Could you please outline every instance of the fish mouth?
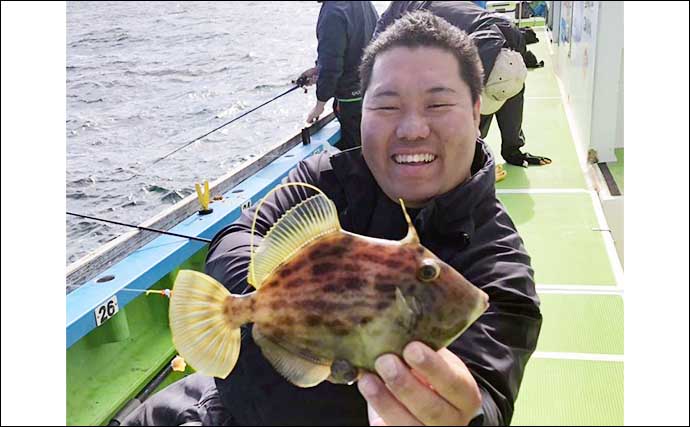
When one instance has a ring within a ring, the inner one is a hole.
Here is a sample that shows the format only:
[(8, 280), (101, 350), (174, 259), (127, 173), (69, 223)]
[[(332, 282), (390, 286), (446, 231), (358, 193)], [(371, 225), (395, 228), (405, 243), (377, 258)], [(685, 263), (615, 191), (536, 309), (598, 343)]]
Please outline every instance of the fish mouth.
[(438, 156), (434, 154), (426, 152), (418, 152), (420, 153), (400, 154), (395, 154), (390, 157), (396, 164), (401, 165), (408, 165), (413, 166), (430, 164), (436, 160)]

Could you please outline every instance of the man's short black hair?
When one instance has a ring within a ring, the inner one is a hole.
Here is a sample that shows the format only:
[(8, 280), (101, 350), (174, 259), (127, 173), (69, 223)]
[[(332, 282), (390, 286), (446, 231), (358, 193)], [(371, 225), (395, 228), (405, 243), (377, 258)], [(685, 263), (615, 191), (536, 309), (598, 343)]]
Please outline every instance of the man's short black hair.
[(360, 78), (363, 95), (368, 88), (374, 64), (377, 56), (382, 53), (396, 47), (436, 47), (444, 50), (454, 55), (458, 62), (461, 79), (469, 86), (473, 104), (479, 99), (483, 88), (483, 68), (474, 43), (465, 32), (452, 25), (442, 18), (438, 17), (427, 11), (416, 11), (403, 15), (371, 42), (364, 52), (360, 68)]

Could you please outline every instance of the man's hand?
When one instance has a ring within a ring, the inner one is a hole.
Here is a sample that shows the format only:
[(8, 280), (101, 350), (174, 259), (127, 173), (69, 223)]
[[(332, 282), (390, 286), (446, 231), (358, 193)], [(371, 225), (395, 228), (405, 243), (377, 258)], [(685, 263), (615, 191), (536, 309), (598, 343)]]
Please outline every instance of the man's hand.
[(358, 388), (369, 404), (369, 416), (371, 425), (467, 425), (476, 415), (481, 407), (481, 395), (476, 382), (463, 362), (455, 355), (445, 348), (435, 352), (427, 346), (419, 342), (412, 342), (403, 351), (404, 362), (394, 355), (389, 354), (379, 357), (375, 364), (376, 370), (385, 383), (377, 376), (370, 373), (365, 374), (358, 380)]
[(316, 121), (323, 112), (326, 103), (318, 100), (316, 104), (310, 112), (307, 117), (306, 122), (310, 124)]
[(299, 76), (298, 80), (300, 79), (304, 79), (304, 86), (310, 86), (316, 83), (316, 82), (318, 78), (318, 69), (317, 67), (313, 67), (306, 70)]

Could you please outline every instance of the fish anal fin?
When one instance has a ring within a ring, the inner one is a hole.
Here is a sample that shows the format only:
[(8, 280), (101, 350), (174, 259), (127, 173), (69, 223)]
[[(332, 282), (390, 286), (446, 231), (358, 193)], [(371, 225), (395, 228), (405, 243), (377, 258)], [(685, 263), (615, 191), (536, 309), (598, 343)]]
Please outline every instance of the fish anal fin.
[(331, 372), (331, 368), (330, 364), (311, 361), (290, 351), (285, 344), (261, 333), (260, 329), (255, 323), (252, 333), (255, 342), (261, 349), (264, 356), (278, 372), (290, 382), (296, 386), (305, 388), (315, 386), (327, 379)]

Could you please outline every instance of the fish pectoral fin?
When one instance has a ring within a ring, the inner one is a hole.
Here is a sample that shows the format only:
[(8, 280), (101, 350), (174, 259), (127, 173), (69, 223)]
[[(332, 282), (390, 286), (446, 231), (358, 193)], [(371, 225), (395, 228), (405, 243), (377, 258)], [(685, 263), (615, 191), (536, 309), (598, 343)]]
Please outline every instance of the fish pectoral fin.
[(396, 287), (396, 302), (395, 304), (397, 312), (396, 319), (396, 323), (405, 331), (412, 331), (416, 325), (421, 315), (421, 307), (415, 297), (406, 298), (399, 287)]
[(305, 388), (315, 386), (327, 379), (331, 373), (331, 368), (330, 364), (309, 360), (287, 349), (285, 345), (274, 339), (261, 333), (255, 324), (252, 333), (255, 342), (261, 349), (263, 354), (275, 369), (290, 382), (296, 386)]

